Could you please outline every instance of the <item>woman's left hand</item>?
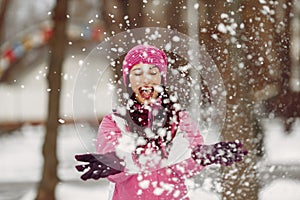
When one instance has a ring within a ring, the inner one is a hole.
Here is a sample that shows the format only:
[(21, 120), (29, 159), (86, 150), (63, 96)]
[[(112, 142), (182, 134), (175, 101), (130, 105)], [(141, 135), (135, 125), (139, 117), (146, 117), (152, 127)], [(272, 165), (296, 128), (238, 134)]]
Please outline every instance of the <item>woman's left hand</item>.
[(221, 142), (211, 145), (199, 145), (194, 148), (192, 152), (192, 158), (198, 163), (203, 166), (205, 166), (213, 164), (219, 164), (227, 166), (231, 165), (236, 162), (238, 162), (242, 160), (244, 156), (246, 156), (248, 152), (247, 150), (242, 149), (243, 145), (240, 141), (236, 140), (237, 141), (229, 142)]

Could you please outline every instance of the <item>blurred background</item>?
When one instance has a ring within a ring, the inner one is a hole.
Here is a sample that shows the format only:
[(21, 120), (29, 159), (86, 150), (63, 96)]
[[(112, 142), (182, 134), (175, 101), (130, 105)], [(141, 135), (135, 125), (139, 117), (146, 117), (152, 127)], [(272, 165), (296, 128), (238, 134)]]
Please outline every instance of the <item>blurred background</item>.
[[(108, 182), (104, 180), (83, 182), (75, 169), (74, 155), (87, 151), (83, 144), (90, 144), (92, 149), (91, 132), (81, 133), (84, 137), (79, 138), (75, 125), (72, 101), (76, 79), (81, 63), (99, 43), (109, 37), (130, 29), (141, 27), (161, 27), (179, 31), (196, 40), (205, 47), (219, 69), (226, 89), (227, 111), (221, 139), (227, 141), (241, 139), (250, 153), (245, 161), (231, 167), (222, 168), (214, 166), (207, 168), (193, 180), (188, 181), (191, 199), (223, 199), (232, 200), (236, 199), (263, 200), (285, 199), (294, 200), (300, 199), (300, 58), (300, 0), (121, 0), (0, 0), (0, 178), (0, 200), (61, 199), (108, 199)], [(109, 100), (103, 99), (98, 109), (99, 124), (102, 117), (110, 111)], [(82, 117), (87, 121), (92, 117), (92, 113), (83, 113)], [(100, 63), (105, 61), (95, 60)]]

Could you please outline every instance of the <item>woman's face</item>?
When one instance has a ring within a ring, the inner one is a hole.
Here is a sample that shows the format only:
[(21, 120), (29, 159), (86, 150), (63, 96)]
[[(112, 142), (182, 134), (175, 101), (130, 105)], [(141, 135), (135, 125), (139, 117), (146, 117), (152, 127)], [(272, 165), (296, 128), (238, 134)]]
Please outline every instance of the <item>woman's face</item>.
[(159, 87), (161, 84), (161, 75), (159, 70), (156, 66), (149, 64), (141, 64), (134, 65), (129, 74), (130, 86), (135, 94), (138, 101), (139, 102), (143, 104), (146, 103), (150, 103), (151, 100), (155, 100), (158, 96), (158, 92), (157, 91)]

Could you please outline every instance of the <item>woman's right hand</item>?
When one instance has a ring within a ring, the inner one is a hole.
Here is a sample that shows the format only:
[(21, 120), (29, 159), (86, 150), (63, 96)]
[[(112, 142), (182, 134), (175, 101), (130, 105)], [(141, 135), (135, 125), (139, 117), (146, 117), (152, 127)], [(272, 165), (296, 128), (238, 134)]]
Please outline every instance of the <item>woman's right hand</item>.
[(75, 158), (78, 161), (85, 162), (88, 164), (76, 165), (76, 169), (80, 172), (87, 170), (81, 177), (82, 180), (94, 179), (97, 180), (100, 178), (104, 178), (124, 171), (124, 162), (122, 159), (118, 158), (115, 152), (108, 152), (110, 153), (102, 154), (86, 154), (76, 155)]

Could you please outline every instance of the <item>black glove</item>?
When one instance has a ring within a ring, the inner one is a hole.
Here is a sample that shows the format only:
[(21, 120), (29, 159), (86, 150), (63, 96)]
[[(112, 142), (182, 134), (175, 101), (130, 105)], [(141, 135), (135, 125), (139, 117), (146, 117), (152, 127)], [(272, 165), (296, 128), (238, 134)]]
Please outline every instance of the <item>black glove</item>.
[(242, 149), (243, 145), (240, 141), (235, 141), (233, 142), (221, 142), (211, 145), (199, 145), (194, 148), (192, 152), (192, 158), (198, 163), (203, 166), (205, 166), (213, 164), (217, 164), (226, 165), (224, 166), (232, 165), (233, 163), (241, 161), (245, 155), (247, 155), (248, 151)]
[(111, 175), (117, 174), (123, 171), (124, 169), (124, 161), (117, 157), (115, 153), (116, 152), (108, 152), (110, 153), (102, 154), (86, 154), (76, 155), (75, 157), (76, 161), (87, 162), (87, 164), (81, 165), (77, 165), (76, 168), (79, 172), (85, 171), (83, 170), (88, 169), (88, 171), (84, 173), (81, 177), (82, 180), (92, 179), (96, 180), (100, 178), (104, 178)]

